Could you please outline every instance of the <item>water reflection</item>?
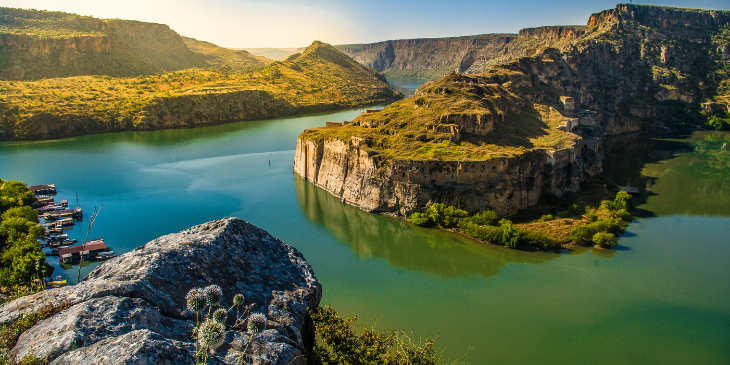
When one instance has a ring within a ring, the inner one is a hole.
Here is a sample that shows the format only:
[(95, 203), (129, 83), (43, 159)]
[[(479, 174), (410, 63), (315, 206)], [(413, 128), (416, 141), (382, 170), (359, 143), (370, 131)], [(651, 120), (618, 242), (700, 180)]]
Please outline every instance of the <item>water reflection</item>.
[(628, 185), (642, 188), (644, 192), (636, 201), (639, 214), (645, 216), (690, 215), (730, 216), (730, 153), (728, 145), (730, 141), (730, 132), (696, 132), (690, 135), (667, 135), (660, 138), (650, 136), (646, 134), (633, 134), (617, 136), (606, 140), (606, 156), (610, 156), (604, 163), (604, 175), (610, 180), (620, 185)]
[(337, 198), (295, 174), (295, 186), (300, 207), (305, 216), (311, 221), (326, 228), (342, 242), (348, 244), (353, 252), (364, 258), (382, 257), (390, 264), (397, 267), (416, 270), (447, 277), (482, 276), (487, 277), (496, 275), (504, 265), (509, 263), (528, 264), (540, 264), (549, 262), (560, 254), (546, 253), (531, 253), (490, 245), (485, 245), (462, 236), (438, 230), (421, 228), (404, 221), (361, 211), (357, 208), (340, 202)]

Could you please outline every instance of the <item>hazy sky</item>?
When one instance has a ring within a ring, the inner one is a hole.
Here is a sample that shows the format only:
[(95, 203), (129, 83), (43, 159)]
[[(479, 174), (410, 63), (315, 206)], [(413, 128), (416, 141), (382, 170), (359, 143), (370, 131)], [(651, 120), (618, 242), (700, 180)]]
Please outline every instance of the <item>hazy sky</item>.
[[(129, 19), (166, 24), (182, 35), (233, 48), (256, 47), (291, 47), (306, 46), (316, 39), (333, 44), (373, 42), (392, 39), (457, 36), (490, 33), (516, 33), (520, 28), (550, 25), (586, 24), (590, 14), (615, 7), (616, 1), (588, 0), (542, 1), (538, 0), (403, 0), (203, 0), (126, 0), (122, 1), (96, 0), (1, 0), (0, 6), (69, 12), (97, 17)], [(730, 7), (730, 0), (688, 0), (674, 1), (642, 0), (634, 3), (726, 10)]]

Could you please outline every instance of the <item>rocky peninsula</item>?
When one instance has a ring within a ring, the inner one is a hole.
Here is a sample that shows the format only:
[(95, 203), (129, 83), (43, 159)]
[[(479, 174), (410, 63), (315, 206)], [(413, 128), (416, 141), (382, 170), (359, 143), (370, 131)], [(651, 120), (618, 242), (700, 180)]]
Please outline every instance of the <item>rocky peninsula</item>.
[[(251, 335), (243, 329), (226, 331), (224, 344), (217, 349), (210, 363), (231, 364), (245, 351), (268, 364), (310, 364), (313, 360), (314, 330), (307, 311), (318, 306), (323, 291), (311, 267), (299, 251), (273, 237), (265, 231), (236, 218), (224, 218), (156, 239), (130, 252), (108, 261), (96, 268), (78, 285), (48, 290), (7, 303), (0, 307), (0, 323), (6, 324), (47, 306), (67, 303), (70, 307), (37, 323), (21, 335), (15, 347), (9, 351), (10, 360), (19, 362), (28, 354), (55, 364), (140, 364), (164, 360), (166, 364), (194, 364), (195, 346), (191, 336), (196, 320), (195, 314), (186, 308), (186, 293), (193, 288), (219, 284), (223, 293), (222, 307), (231, 308), (234, 294), (243, 294), (245, 307), (254, 312), (260, 312), (268, 316), (268, 326), (246, 347)], [(227, 326), (235, 325), (235, 310), (227, 319)]]
[(381, 111), (363, 114), (346, 125), (308, 130), (299, 136), (294, 165), (296, 173), (348, 203), (367, 211), (405, 216), (432, 203), (441, 203), (473, 212), (489, 209), (501, 215), (511, 215), (538, 202), (543, 194), (561, 195), (578, 191), (581, 182), (600, 173), (603, 159), (602, 139), (606, 136), (633, 131), (655, 131), (701, 127), (710, 115), (726, 116), (730, 90), (730, 12), (621, 4), (616, 8), (592, 15), (585, 27), (547, 28), (521, 32), (522, 37), (544, 37), (563, 41), (558, 48), (542, 47), (533, 55), (497, 65), (487, 72), (476, 75), (451, 74), (422, 86), (412, 98), (395, 103)]

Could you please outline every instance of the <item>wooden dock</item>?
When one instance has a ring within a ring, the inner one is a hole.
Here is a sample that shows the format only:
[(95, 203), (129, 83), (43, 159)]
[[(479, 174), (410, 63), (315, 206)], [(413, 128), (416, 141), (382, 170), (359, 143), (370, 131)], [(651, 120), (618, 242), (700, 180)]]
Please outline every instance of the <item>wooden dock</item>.
[(635, 187), (623, 186), (617, 186), (619, 189), (625, 191), (630, 194), (635, 195), (639, 195), (640, 193), (640, 192), (639, 188)]

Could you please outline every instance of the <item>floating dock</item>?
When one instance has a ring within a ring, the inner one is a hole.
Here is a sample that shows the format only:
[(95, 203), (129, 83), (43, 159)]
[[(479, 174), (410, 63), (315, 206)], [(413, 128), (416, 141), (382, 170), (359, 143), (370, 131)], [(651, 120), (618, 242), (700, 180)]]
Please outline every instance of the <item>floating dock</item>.
[(109, 249), (106, 245), (103, 239), (94, 239), (96, 240), (87, 241), (85, 245), (84, 244), (59, 248), (58, 253), (61, 258), (61, 262), (66, 263), (71, 263), (80, 261), (82, 259), (88, 260), (92, 259), (96, 259), (99, 253), (109, 251)]

